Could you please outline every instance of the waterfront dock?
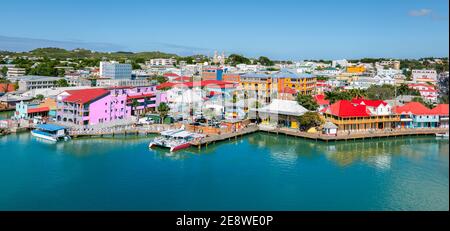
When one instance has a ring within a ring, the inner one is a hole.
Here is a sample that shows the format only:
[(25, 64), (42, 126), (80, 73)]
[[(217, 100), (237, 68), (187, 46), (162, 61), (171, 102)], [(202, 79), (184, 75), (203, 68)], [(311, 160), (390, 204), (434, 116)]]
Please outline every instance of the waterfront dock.
[(165, 124), (152, 124), (154, 125), (140, 126), (122, 126), (110, 128), (95, 129), (93, 130), (73, 129), (69, 130), (69, 135), (73, 138), (91, 137), (118, 136), (123, 136), (134, 135), (136, 136), (141, 135), (158, 134), (162, 131), (170, 129), (173, 129), (173, 126)]
[(450, 130), (447, 128), (428, 128), (404, 129), (400, 129), (377, 131), (363, 131), (344, 133), (340, 133), (335, 136), (326, 135), (319, 133), (313, 133), (301, 132), (297, 130), (293, 129), (285, 128), (275, 128), (271, 129), (260, 127), (259, 131), (264, 131), (269, 133), (282, 134), (290, 136), (298, 137), (320, 141), (341, 141), (367, 139), (381, 138), (394, 137), (409, 136), (430, 135), (434, 135), (437, 133), (445, 133)]
[(435, 128), (413, 129), (386, 130), (380, 131), (362, 131), (346, 133), (340, 133), (335, 136), (326, 135), (319, 133), (312, 133), (302, 132), (296, 129), (284, 128), (270, 128), (265, 126), (251, 125), (237, 132), (209, 136), (197, 141), (191, 142), (191, 145), (199, 147), (206, 146), (217, 142), (236, 139), (245, 135), (257, 132), (265, 132), (279, 135), (283, 135), (318, 141), (328, 142), (333, 141), (346, 141), (370, 139), (382, 138), (397, 137), (407, 136), (434, 135), (438, 133), (444, 133), (448, 132), (448, 128)]
[(227, 140), (236, 139), (239, 137), (256, 132), (260, 129), (257, 125), (250, 125), (236, 132), (233, 132), (215, 135), (211, 135), (197, 141), (192, 141), (191, 144), (200, 148), (202, 146), (208, 146), (208, 144)]

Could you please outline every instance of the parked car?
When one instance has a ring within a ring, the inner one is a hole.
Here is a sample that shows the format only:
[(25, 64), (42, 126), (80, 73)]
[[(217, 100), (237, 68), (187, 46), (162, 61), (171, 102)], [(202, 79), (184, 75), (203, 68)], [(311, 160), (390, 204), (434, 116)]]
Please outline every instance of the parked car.
[(140, 118), (138, 122), (139, 124), (150, 125), (148, 124), (153, 124), (154, 122), (155, 121), (151, 118)]

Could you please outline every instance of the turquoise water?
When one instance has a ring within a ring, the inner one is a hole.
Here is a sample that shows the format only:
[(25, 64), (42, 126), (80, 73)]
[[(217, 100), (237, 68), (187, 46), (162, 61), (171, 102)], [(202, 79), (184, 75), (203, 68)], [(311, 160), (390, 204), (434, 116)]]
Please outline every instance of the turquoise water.
[(97, 139), (81, 139), (51, 144), (37, 139), (27, 134), (0, 137), (0, 210), (449, 210), (449, 140), (438, 140), (434, 137), (422, 137), (329, 143), (317, 142), (295, 138), (258, 133), (234, 141), (218, 143), (200, 151), (196, 148), (191, 148), (171, 156), (162, 149), (150, 150), (146, 147), (151, 138)]

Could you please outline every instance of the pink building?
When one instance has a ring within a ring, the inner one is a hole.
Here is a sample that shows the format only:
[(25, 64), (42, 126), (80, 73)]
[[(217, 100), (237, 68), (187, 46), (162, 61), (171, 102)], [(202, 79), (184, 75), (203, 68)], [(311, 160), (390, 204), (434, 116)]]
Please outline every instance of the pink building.
[[(57, 121), (68, 123), (72, 123), (76, 125), (93, 125), (110, 122), (116, 120), (129, 118), (132, 115), (143, 114), (149, 111), (154, 111), (159, 104), (166, 101), (165, 95), (156, 92), (156, 86), (147, 86), (143, 87), (120, 87), (102, 88), (75, 90), (69, 90), (62, 93), (57, 97), (57, 113), (56, 117)], [(132, 104), (137, 101), (136, 105)]]

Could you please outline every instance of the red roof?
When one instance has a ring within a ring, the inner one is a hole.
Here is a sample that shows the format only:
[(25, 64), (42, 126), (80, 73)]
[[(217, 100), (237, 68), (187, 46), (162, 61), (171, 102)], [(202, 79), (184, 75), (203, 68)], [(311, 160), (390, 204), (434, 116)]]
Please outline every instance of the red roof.
[(298, 92), (294, 89), (289, 87), (284, 87), (286, 88), (281, 89), (280, 93), (295, 94)]
[(329, 105), (330, 103), (330, 101), (329, 100), (325, 100), (325, 95), (321, 94), (317, 95), (315, 95), (314, 98), (317, 103), (317, 104), (322, 105)]
[(449, 104), (438, 104), (436, 107), (431, 110), (431, 112), (435, 115), (447, 115), (448, 117), (449, 113)]
[(355, 104), (365, 105), (371, 107), (377, 107), (381, 105), (385, 106), (388, 104), (382, 100), (370, 100), (359, 98), (356, 98), (351, 100), (351, 102)]
[(109, 94), (109, 91), (105, 89), (101, 88), (95, 88), (97, 89), (92, 89), (72, 90), (67, 90), (66, 92), (70, 94), (69, 96), (62, 100), (65, 102), (79, 103), (84, 104), (92, 101), (97, 99), (102, 96)]
[(172, 87), (178, 83), (166, 82), (165, 82), (161, 84), (156, 87), (157, 90), (159, 90), (163, 88), (168, 88)]
[(10, 92), (15, 91), (14, 84), (7, 84), (3, 83), (1, 84), (0, 85), (0, 93)]
[(407, 114), (411, 113), (415, 115), (432, 115), (433, 113), (430, 109), (426, 107), (422, 104), (418, 102), (410, 102), (402, 106), (398, 106), (394, 108), (394, 111), (398, 114)]
[(366, 109), (366, 105), (356, 105), (347, 100), (340, 100), (335, 103), (329, 106), (326, 112), (326, 113), (341, 117), (366, 117), (370, 116)]
[(209, 94), (210, 97), (217, 95), (221, 95), (224, 93), (222, 92), (214, 91), (210, 91)]
[(152, 93), (142, 93), (138, 95), (127, 96), (127, 99), (142, 99), (148, 97), (153, 97), (156, 95)]
[(423, 87), (428, 88), (435, 89), (435, 86), (433, 85), (431, 85), (419, 83), (417, 84), (408, 84), (408, 87), (411, 88)]
[(33, 113), (44, 112), (48, 112), (50, 110), (49, 107), (41, 107), (37, 108), (31, 108), (27, 110), (27, 112), (28, 114)]
[(174, 73), (166, 73), (162, 76), (167, 77), (179, 77), (179, 75)]
[(176, 78), (172, 81), (181, 81), (186, 82), (184, 81), (189, 81), (192, 79), (190, 77), (186, 76), (183, 76)]

